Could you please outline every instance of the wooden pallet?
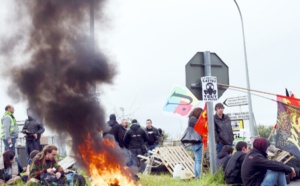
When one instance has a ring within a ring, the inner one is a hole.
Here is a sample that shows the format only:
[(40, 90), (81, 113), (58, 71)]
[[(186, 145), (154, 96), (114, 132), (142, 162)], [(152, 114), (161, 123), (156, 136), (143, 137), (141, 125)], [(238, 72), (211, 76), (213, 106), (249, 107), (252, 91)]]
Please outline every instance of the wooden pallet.
[(160, 147), (156, 149), (155, 148), (155, 152), (159, 158), (173, 176), (174, 169), (177, 164), (181, 164), (186, 173), (191, 175), (193, 177), (195, 176), (194, 171), (194, 161), (188, 153), (183, 146), (175, 146), (171, 147)]
[(282, 149), (282, 151), (277, 153), (277, 156), (272, 159), (278, 162), (281, 162), (285, 164), (291, 160), (293, 157), (294, 159), (294, 156), (288, 152), (287, 151), (283, 151)]

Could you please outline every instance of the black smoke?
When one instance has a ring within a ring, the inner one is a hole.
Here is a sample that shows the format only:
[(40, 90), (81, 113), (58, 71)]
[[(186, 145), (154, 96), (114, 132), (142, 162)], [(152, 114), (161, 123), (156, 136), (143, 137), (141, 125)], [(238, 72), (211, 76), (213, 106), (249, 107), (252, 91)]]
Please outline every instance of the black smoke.
[[(102, 150), (107, 147), (102, 145), (101, 138), (99, 144), (99, 131), (107, 130), (103, 110), (99, 105), (91, 101), (90, 91), (95, 84), (111, 83), (115, 73), (115, 69), (105, 54), (101, 52), (97, 46), (93, 47), (90, 37), (89, 32), (90, 1), (86, 0), (28, 0), (20, 4), (25, 7), (31, 21), (30, 26), (22, 29), (28, 29), (28, 33), (26, 46), (23, 52), (31, 56), (29, 60), (14, 68), (11, 72), (12, 84), (9, 90), (14, 90), (14, 96), (21, 97), (22, 100), (27, 101), (30, 106), (38, 109), (47, 126), (56, 131), (62, 136), (68, 134), (72, 137), (73, 143), (73, 150), (75, 154), (79, 154), (78, 148), (86, 139), (89, 134), (95, 149)], [(103, 20), (103, 7), (105, 4), (105, 0), (94, 0), (95, 20), (99, 21)], [(118, 150), (111, 149), (111, 159), (124, 163)], [(77, 159), (80, 164), (86, 167), (79, 155)]]

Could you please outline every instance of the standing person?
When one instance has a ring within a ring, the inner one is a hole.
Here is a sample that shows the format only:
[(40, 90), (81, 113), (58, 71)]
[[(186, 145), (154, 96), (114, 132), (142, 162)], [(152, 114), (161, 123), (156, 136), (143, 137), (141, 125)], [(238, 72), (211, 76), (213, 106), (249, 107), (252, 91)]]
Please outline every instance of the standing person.
[(132, 124), (129, 129), (125, 134), (124, 139), (124, 146), (129, 150), (130, 150), (133, 163), (133, 165), (138, 166), (139, 168), (140, 164), (139, 161), (137, 157), (138, 155), (142, 155), (146, 153), (147, 153), (147, 149), (144, 149), (145, 146), (148, 139), (147, 133), (142, 129), (136, 119), (132, 119)]
[(25, 135), (26, 141), (26, 149), (28, 158), (30, 157), (30, 153), (34, 150), (36, 150), (40, 151), (40, 140), (42, 133), (44, 133), (45, 130), (44, 127), (40, 121), (39, 121), (37, 112), (36, 110), (32, 108), (28, 108), (27, 111), (28, 119), (26, 120), (23, 128), (22, 131), (26, 136)]
[(233, 148), (232, 147), (228, 145), (224, 145), (220, 153), (217, 154), (217, 168), (219, 169), (221, 166), (223, 171), (224, 171), (226, 166), (228, 162), (231, 158), (233, 152)]
[(4, 152), (2, 157), (0, 157), (0, 183), (2, 184), (6, 183), (7, 184), (11, 184), (19, 180), (21, 180), (21, 177), (19, 176), (20, 172), (18, 170), (18, 166), (16, 162), (15, 161), (15, 154), (12, 150), (8, 150)]
[(66, 181), (66, 179), (64, 176), (64, 171), (62, 167), (57, 163), (55, 159), (57, 152), (57, 147), (53, 145), (48, 145), (43, 148), (42, 152), (38, 153), (31, 162), (30, 167), (29, 180), (28, 185), (35, 185), (35, 183), (39, 181), (44, 182), (42, 183), (46, 185), (50, 184), (51, 186), (51, 181), (58, 185), (61, 184), (63, 185)]
[(267, 158), (267, 152), (269, 149), (270, 143), (267, 139), (263, 138), (257, 138), (253, 143), (253, 148), (246, 156), (243, 162), (241, 170), (242, 181), (244, 186), (275, 186), (273, 185), (281, 186), (287, 186), (285, 173), (291, 173), (293, 177), (297, 175), (296, 174), (294, 168), (286, 165), (280, 162), (276, 162)]
[(225, 178), (226, 184), (229, 184), (242, 185), (241, 170), (242, 164), (245, 158), (247, 153), (249, 152), (247, 143), (243, 141), (239, 141), (236, 145), (236, 151), (233, 155), (229, 160), (226, 166), (225, 171)]
[(202, 145), (202, 139), (201, 135), (197, 133), (194, 129), (194, 127), (198, 120), (202, 112), (202, 108), (194, 108), (189, 115), (188, 126), (183, 135), (181, 139), (181, 142), (184, 144), (191, 144), (191, 150), (193, 151), (195, 159), (194, 170), (196, 180), (197, 179), (200, 177), (201, 174), (202, 152), (203, 143)]
[(121, 125), (119, 125), (117, 132), (117, 141), (120, 147), (120, 148), (124, 148), (124, 137), (127, 130), (128, 125), (128, 121), (125, 119), (123, 119), (121, 123)]
[(117, 136), (119, 124), (116, 120), (116, 116), (115, 114), (111, 114), (109, 117), (109, 121), (106, 123), (111, 127), (110, 130), (106, 133), (104, 133), (104, 137), (106, 134), (110, 134), (113, 135), (115, 140), (117, 141), (118, 136)]
[(12, 150), (15, 154), (15, 148), (16, 138), (18, 138), (18, 134), (19, 130), (17, 125), (16, 120), (13, 114), (14, 114), (14, 107), (11, 105), (7, 105), (5, 108), (5, 112), (1, 120), (1, 139), (3, 139), (4, 147), (5, 151), (8, 150)]
[(147, 119), (146, 122), (146, 131), (148, 135), (148, 139), (147, 143), (148, 147), (148, 150), (152, 150), (156, 148), (157, 147), (159, 143), (160, 135), (158, 131), (155, 127), (152, 126), (152, 121), (151, 119)]
[(215, 132), (216, 146), (217, 153), (219, 153), (222, 149), (224, 145), (228, 145), (232, 146), (233, 144), (234, 137), (232, 128), (231, 123), (231, 121), (229, 117), (223, 113), (224, 109), (224, 105), (222, 103), (218, 103), (215, 105), (215, 109), (216, 113), (214, 117), (215, 128)]

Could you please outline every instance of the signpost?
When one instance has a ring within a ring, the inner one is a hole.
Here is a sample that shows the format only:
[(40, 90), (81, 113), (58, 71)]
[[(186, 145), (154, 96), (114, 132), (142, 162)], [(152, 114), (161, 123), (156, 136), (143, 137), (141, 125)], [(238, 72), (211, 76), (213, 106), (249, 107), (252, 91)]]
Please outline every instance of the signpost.
[(240, 106), (244, 105), (248, 105), (248, 97), (246, 96), (239, 96), (241, 97), (237, 97), (227, 98), (223, 103), (223, 104), (229, 107)]
[[(207, 102), (208, 132), (209, 130), (208, 138), (209, 144), (210, 166), (212, 175), (217, 171), (216, 160), (216, 151), (214, 127), (214, 120), (213, 113), (214, 115), (213, 102), (211, 102), (216, 100), (226, 91), (227, 87), (215, 86), (217, 82), (228, 85), (229, 83), (229, 75), (228, 66), (216, 55), (218, 54), (207, 52), (197, 52), (192, 58), (186, 65), (186, 87), (195, 95), (197, 99), (202, 100), (206, 100)], [(206, 80), (212, 80), (211, 84), (205, 84), (209, 86), (202, 85), (201, 77), (203, 81)], [(216, 77), (210, 77), (214, 75)], [(203, 76), (207, 76), (203, 78)]]

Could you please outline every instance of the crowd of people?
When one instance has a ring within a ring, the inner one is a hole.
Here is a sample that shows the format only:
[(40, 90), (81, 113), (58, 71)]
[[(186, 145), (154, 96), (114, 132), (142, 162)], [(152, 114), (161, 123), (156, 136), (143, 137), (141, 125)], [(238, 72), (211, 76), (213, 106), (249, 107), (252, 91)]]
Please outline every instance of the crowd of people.
[[(1, 120), (1, 137), (4, 147), (4, 152), (0, 158), (0, 184), (14, 184), (18, 181), (25, 182), (29, 185), (65, 185), (63, 184), (73, 185), (77, 182), (77, 185), (84, 185), (85, 179), (80, 175), (70, 170), (63, 170), (61, 166), (59, 166), (55, 159), (57, 152), (57, 147), (53, 145), (48, 145), (42, 148), (40, 141), (41, 136), (45, 129), (39, 117), (38, 110), (29, 107), (27, 110), (28, 119), (25, 120), (22, 130), (20, 132), (14, 115), (14, 107), (8, 104), (5, 108), (5, 112)], [(15, 148), (16, 140), (19, 136), (19, 132), (23, 133), (26, 140), (27, 166), (23, 168), (16, 156)]]
[[(264, 138), (258, 138), (254, 140), (252, 150), (247, 142), (241, 141), (235, 145), (235, 153), (234, 151), (233, 144), (234, 138), (230, 118), (224, 113), (224, 105), (218, 102), (215, 106), (215, 111), (214, 120), (215, 132), (217, 167), (224, 172), (224, 179), (227, 184), (250, 186), (287, 186), (286, 178), (286, 174), (290, 174), (292, 177), (296, 176), (294, 168), (279, 162), (274, 161), (267, 158), (267, 153), (270, 147), (270, 142)], [(195, 171), (195, 178), (200, 178), (202, 169), (200, 160), (202, 157), (202, 136), (195, 131), (194, 127), (202, 112), (202, 108), (196, 108), (189, 114), (189, 120), (188, 127), (182, 138), (182, 143), (189, 143), (195, 157), (195, 163), (194, 167)]]
[(104, 137), (108, 134), (112, 135), (120, 147), (120, 148), (127, 149), (130, 158), (127, 163), (128, 166), (137, 166), (141, 170), (143, 169), (137, 156), (140, 155), (147, 155), (148, 151), (156, 148), (163, 140), (162, 130), (155, 128), (152, 124), (152, 120), (148, 119), (145, 121), (146, 127), (142, 128), (139, 123), (136, 119), (131, 120), (131, 124), (128, 128), (129, 121), (125, 119), (122, 120), (121, 125), (117, 122), (115, 114), (111, 114), (107, 123), (111, 128), (107, 133), (104, 133)]
[[(71, 185), (74, 183), (74, 177), (75, 173), (68, 170), (63, 170), (56, 161), (57, 147), (53, 145), (48, 145), (42, 149), (40, 143), (40, 139), (41, 135), (45, 130), (38, 116), (37, 110), (32, 108), (27, 109), (28, 118), (25, 122), (21, 132), (25, 134), (26, 142), (26, 148), (28, 163), (28, 167), (22, 167), (15, 155), (15, 145), (19, 132), (14, 115), (14, 107), (8, 104), (5, 108), (5, 112), (1, 120), (1, 138), (3, 142), (5, 151), (0, 158), (0, 184), (10, 184), (20, 180), (26, 182), (30, 185), (54, 183), (58, 185), (67, 183)], [(227, 184), (250, 186), (266, 186), (264, 185), (273, 186), (274, 185), (283, 186), (287, 185), (286, 180), (286, 174), (291, 174), (292, 177), (296, 175), (294, 168), (279, 162), (272, 161), (267, 158), (267, 153), (270, 147), (270, 142), (264, 138), (259, 138), (254, 140), (252, 150), (247, 142), (239, 141), (233, 149), (233, 133), (230, 118), (224, 112), (224, 105), (218, 102), (215, 106), (215, 113), (214, 117), (217, 165), (220, 170), (224, 171), (224, 179)], [(146, 127), (142, 128), (136, 119), (131, 120), (130, 125), (128, 120), (123, 119), (119, 125), (115, 115), (111, 114), (107, 123), (111, 127), (109, 131), (103, 134), (103, 138), (107, 135), (111, 135), (120, 147), (128, 152), (130, 158), (128, 159), (127, 166), (134, 166), (141, 167), (138, 155), (146, 155), (151, 150), (155, 149), (163, 140), (162, 130), (154, 127), (150, 118), (145, 121)], [(202, 108), (194, 108), (189, 115), (188, 126), (181, 140), (194, 154), (195, 159), (194, 172), (197, 179), (201, 177), (202, 164), (202, 150), (203, 148), (202, 137), (194, 128), (198, 120), (203, 112)], [(22, 176), (19, 173), (24, 172)]]

